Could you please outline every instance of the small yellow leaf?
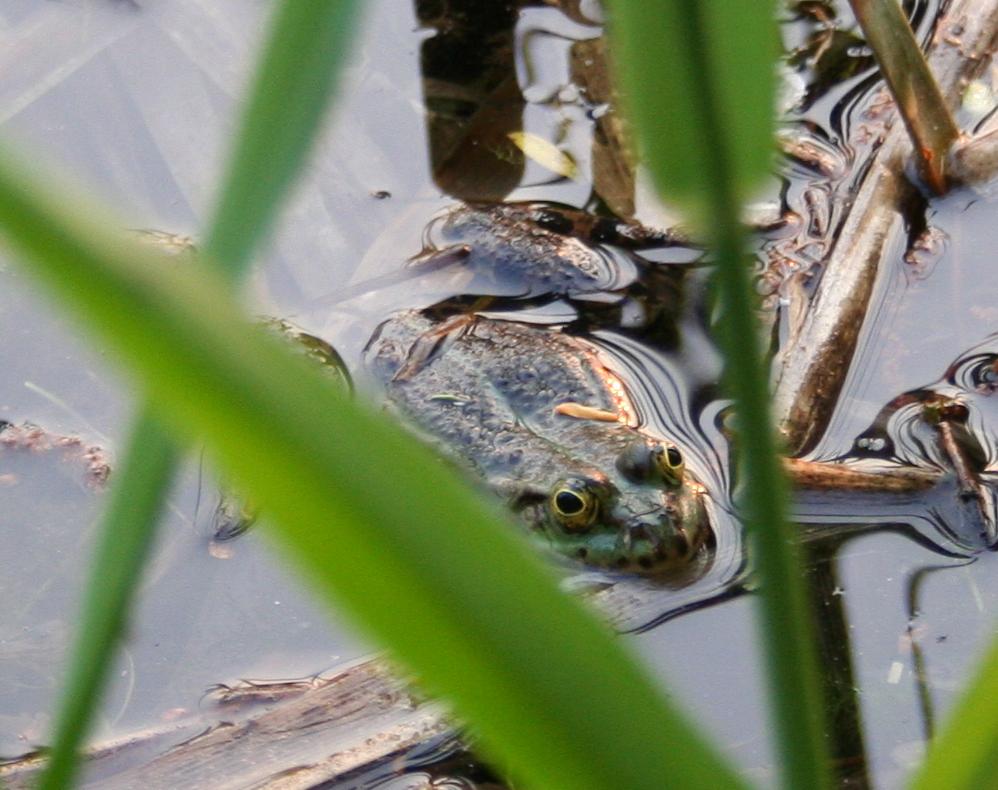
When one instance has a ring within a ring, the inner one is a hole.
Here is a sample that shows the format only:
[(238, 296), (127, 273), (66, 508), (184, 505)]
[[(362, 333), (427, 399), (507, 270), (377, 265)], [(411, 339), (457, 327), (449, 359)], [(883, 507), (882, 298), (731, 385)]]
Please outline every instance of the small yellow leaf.
[(525, 156), (553, 172), (566, 178), (573, 179), (577, 176), (577, 166), (573, 158), (567, 153), (559, 149), (549, 141), (537, 135), (528, 132), (516, 131), (508, 133), (507, 137), (523, 152)]

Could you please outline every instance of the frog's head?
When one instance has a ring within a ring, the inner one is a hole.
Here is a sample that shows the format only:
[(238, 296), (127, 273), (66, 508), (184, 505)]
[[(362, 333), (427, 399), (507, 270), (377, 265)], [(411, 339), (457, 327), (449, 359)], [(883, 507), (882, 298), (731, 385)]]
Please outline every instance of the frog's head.
[(544, 490), (532, 487), (529, 491), (521, 491), (517, 501), (518, 508), (534, 529), (540, 532), (555, 551), (586, 564), (621, 571), (655, 574), (683, 569), (691, 563), (712, 533), (703, 502), (704, 488), (686, 471), (682, 453), (673, 445), (638, 436), (617, 457), (613, 468), (605, 472), (592, 469), (564, 475)]

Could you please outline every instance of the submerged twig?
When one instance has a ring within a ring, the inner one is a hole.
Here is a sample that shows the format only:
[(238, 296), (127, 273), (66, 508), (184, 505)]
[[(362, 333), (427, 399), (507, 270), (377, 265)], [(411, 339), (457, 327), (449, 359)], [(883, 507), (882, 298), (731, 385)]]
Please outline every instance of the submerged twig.
[[(149, 730), (91, 748), (87, 754), (88, 776), (103, 788), (195, 786), (234, 787), (312, 787), (355, 771), (368, 770), (394, 758), (401, 758), (435, 739), (446, 738), (452, 727), (440, 705), (416, 697), (376, 659), (359, 663), (330, 678), (316, 678), (296, 683), (244, 684), (217, 696), (214, 721), (205, 729), (205, 718), (198, 717)], [(8, 788), (32, 788), (44, 761), (34, 754), (0, 766), (0, 777)]]
[(982, 481), (979, 474), (985, 464), (985, 454), (976, 439), (971, 435), (966, 426), (967, 414), (966, 408), (960, 403), (946, 399), (927, 402), (923, 409), (924, 418), (935, 428), (937, 446), (956, 476), (959, 489), (959, 495), (974, 522), (989, 545), (993, 545), (998, 537), (994, 501)]
[(848, 464), (816, 462), (787, 457), (784, 461), (784, 468), (796, 488), (811, 490), (828, 490), (887, 493), (903, 493), (925, 491), (939, 482), (941, 472), (909, 466), (893, 466), (874, 469), (861, 469)]
[[(790, 454), (798, 454), (814, 443), (823, 433), (842, 388), (845, 373), (851, 364), (883, 250), (904, 228), (899, 206), (914, 190), (903, 174), (903, 164), (911, 153), (911, 145), (902, 126), (897, 124), (888, 134), (855, 197), (826, 264), (820, 288), (797, 335), (787, 344), (776, 362), (775, 410)], [(967, 82), (987, 66), (998, 34), (998, 0), (955, 0), (951, 9), (938, 21), (929, 54), (929, 62), (947, 102), (955, 103)]]

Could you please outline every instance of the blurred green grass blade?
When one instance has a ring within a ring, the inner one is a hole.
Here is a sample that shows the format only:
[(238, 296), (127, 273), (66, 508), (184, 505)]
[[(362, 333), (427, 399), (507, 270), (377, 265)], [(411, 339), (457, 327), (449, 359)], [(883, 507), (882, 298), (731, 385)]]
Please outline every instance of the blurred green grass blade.
[[(741, 202), (772, 168), (774, 60), (778, 51), (773, 4), (751, 0), (706, 3), (701, 0), (617, 0), (608, 4), (616, 54), (613, 60), (623, 91), (626, 108), (640, 129), (640, 144), (661, 194), (687, 207), (697, 222), (712, 224), (707, 175), (717, 172), (717, 156), (725, 157), (725, 179)], [(718, 117), (711, 116), (711, 108), (717, 108)]]
[(760, 581), (759, 601), (772, 713), (776, 727), (785, 788), (829, 788), (829, 763), (824, 733), (823, 700), (816, 647), (817, 639), (805, 588), (802, 556), (798, 535), (787, 519), (787, 484), (777, 458), (777, 445), (771, 426), (769, 393), (758, 341), (759, 328), (754, 311), (754, 295), (747, 276), (749, 263), (739, 233), (721, 233), (716, 247), (719, 262), (717, 280), (724, 308), (716, 330), (725, 361), (724, 385), (735, 401), (735, 424), (738, 446), (739, 479), (745, 487), (738, 501), (752, 551), (753, 564)]
[(988, 652), (971, 683), (963, 692), (959, 701), (949, 713), (946, 726), (929, 746), (927, 758), (911, 783), (912, 790), (974, 790), (998, 787), (998, 639), (993, 639)]
[(738, 779), (660, 694), (619, 642), (574, 600), (558, 592), (549, 571), (476, 492), (444, 471), (449, 468), (397, 427), (345, 397), (317, 370), (243, 317), (215, 274), (201, 267), (163, 267), (137, 246), (106, 234), (104, 220), (82, 216), (65, 186), (43, 193), (18, 166), (0, 156), (0, 224), (13, 247), (77, 317), (99, 331), (103, 342), (123, 357), (169, 422), (192, 437), (201, 435), (227, 471), (269, 512), (281, 544), (329, 600), (335, 596), (381, 641), (412, 667), (431, 690), (447, 694), (458, 712), (472, 723), (486, 748), (533, 787), (578, 788), (711, 788), (741, 786)]
[(233, 162), (223, 183), (204, 247), (210, 257), (227, 269), (240, 268), (257, 243), (265, 237), (275, 216), (275, 207), (298, 176), (332, 96), (335, 79), (349, 47), (357, 3), (346, 0), (311, 0), (307, 2), (281, 2), (250, 93), (241, 130), (233, 156)]
[(137, 423), (115, 482), (92, 565), (95, 575), (86, 588), (82, 620), (77, 629), (68, 680), (61, 698), (61, 706), (56, 724), (56, 741), (40, 785), (43, 790), (57, 790), (71, 785), (80, 733), (84, 733), (108, 672), (117, 641), (125, 626), (130, 601), (139, 581), (155, 532), (149, 522), (159, 514), (178, 459), (176, 446), (155, 421), (147, 417)]
[(898, 0), (850, 0), (851, 6), (894, 97), (911, 139), (927, 182), (938, 195), (947, 191), (944, 167), (950, 148), (959, 137), (959, 130), (948, 108)]
[[(331, 96), (331, 89), (343, 57), (355, 3), (339, 0), (331, 2), (287, 2), (279, 4), (241, 123), (241, 131), (215, 212), (208, 245), (227, 276), (237, 278), (247, 270), (254, 244), (263, 237), (294, 178), (303, 165)], [(116, 643), (127, 616), (128, 603), (139, 583), (141, 568), (180, 455), (169, 439), (170, 432), (158, 426), (152, 413), (144, 407), (130, 431), (129, 449), (113, 479), (114, 494), (101, 525), (98, 548), (87, 585), (84, 608), (55, 727), (52, 753), (41, 783), (45, 790), (70, 786), (75, 770), (75, 754), (85, 735), (93, 705), (97, 702)], [(135, 547), (132, 555), (123, 554), (121, 547)]]
[(718, 339), (725, 358), (725, 385), (735, 402), (739, 479), (745, 483), (740, 505), (761, 583), (760, 603), (770, 685), (785, 787), (820, 788), (829, 787), (827, 751), (823, 735), (822, 702), (813, 629), (804, 585), (797, 536), (786, 520), (787, 486), (780, 468), (769, 411), (768, 378), (764, 364), (754, 294), (749, 278), (750, 264), (739, 219), (744, 199), (770, 166), (775, 46), (774, 8), (753, 0), (707, 3), (697, 0), (662, 0), (639, 3), (618, 0), (609, 3), (613, 53), (647, 161), (663, 195), (687, 204), (714, 247), (718, 261), (715, 281), (720, 299)]

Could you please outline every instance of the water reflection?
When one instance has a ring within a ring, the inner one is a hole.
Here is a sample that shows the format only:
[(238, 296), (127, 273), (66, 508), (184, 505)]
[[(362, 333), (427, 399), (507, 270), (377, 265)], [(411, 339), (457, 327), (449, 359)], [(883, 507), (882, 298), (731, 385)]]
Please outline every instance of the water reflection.
[[(876, 764), (888, 740), (906, 737), (896, 732), (886, 737), (882, 730), (871, 728), (871, 719), (883, 718), (885, 707), (896, 717), (897, 706), (914, 707), (920, 735), (927, 740), (934, 734), (935, 718), (933, 689), (936, 685), (921, 645), (928, 629), (919, 622), (925, 584), (932, 574), (964, 567), (975, 560), (953, 555), (949, 561), (939, 559), (939, 550), (905, 524), (869, 529), (848, 529), (822, 533), (807, 542), (807, 578), (823, 670), (822, 677), (826, 700), (826, 727), (835, 772), (842, 787), (869, 787), (873, 776), (884, 777), (888, 769)], [(887, 646), (895, 642), (894, 654), (872, 663), (882, 676), (870, 679), (871, 656), (863, 654), (863, 643), (872, 638)], [(872, 577), (864, 586), (855, 583), (857, 571), (872, 557), (889, 569), (885, 574)], [(890, 586), (891, 596), (871, 595), (869, 583)], [(871, 772), (865, 734), (871, 732), (875, 770)], [(894, 542), (893, 536), (903, 537), (905, 544)], [(931, 552), (918, 554), (918, 544)]]
[(434, 181), (443, 192), (464, 200), (501, 200), (519, 184), (523, 171), (523, 158), (512, 144), (509, 135), (522, 130), (522, 114), (525, 103), (517, 82), (513, 45), (514, 27), (519, 14), (515, 3), (476, 2), (453, 3), (446, 0), (417, 0), (414, 5), (420, 26), (435, 31), (422, 43), (420, 56), (427, 134)]
[[(73, 634), (66, 613), (75, 609), (77, 588), (83, 571), (76, 557), (90, 543), (99, 509), (99, 488), (89, 475), (82, 447), (65, 447), (44, 437), (27, 442), (26, 431), (12, 428), (0, 431), (0, 493), (4, 505), (0, 509), (0, 577), (3, 581), (4, 603), (0, 616), (0, 756), (14, 756), (44, 739), (49, 722), (45, 705), (59, 693), (60, 662)], [(129, 694), (121, 688), (111, 695), (108, 716), (119, 717)], [(64, 520), (67, 509), (76, 512), (75, 531), (67, 533)]]
[(871, 425), (856, 438), (852, 450), (852, 455), (884, 458), (911, 465), (933, 464), (942, 467), (946, 463), (924, 414), (926, 406), (934, 402), (944, 401), (961, 407), (960, 422), (967, 427), (967, 448), (980, 472), (998, 465), (998, 436), (993, 425), (998, 416), (998, 407), (992, 397), (998, 387), (998, 333), (959, 355), (936, 381), (906, 392), (891, 400), (878, 414)]
[(816, 630), (817, 645), (822, 667), (821, 681), (826, 702), (825, 715), (829, 744), (829, 754), (840, 786), (863, 788), (870, 786), (864, 737), (851, 644), (850, 623), (846, 615), (845, 596), (840, 577), (838, 555), (843, 543), (849, 539), (849, 533), (840, 533), (806, 544), (807, 588)]
[[(623, 218), (635, 213), (634, 153), (623, 122), (617, 113), (607, 69), (598, 4), (585, 2), (542, 3), (525, 1), (505, 3), (474, 2), (454, 3), (443, 0), (420, 0), (414, 4), (421, 27), (433, 32), (421, 44), (420, 62), (432, 180), (443, 192), (462, 201), (501, 201), (516, 189), (531, 185), (543, 188), (565, 181), (578, 180), (579, 171), (588, 172), (593, 199)], [(563, 75), (568, 62), (569, 79)]]

